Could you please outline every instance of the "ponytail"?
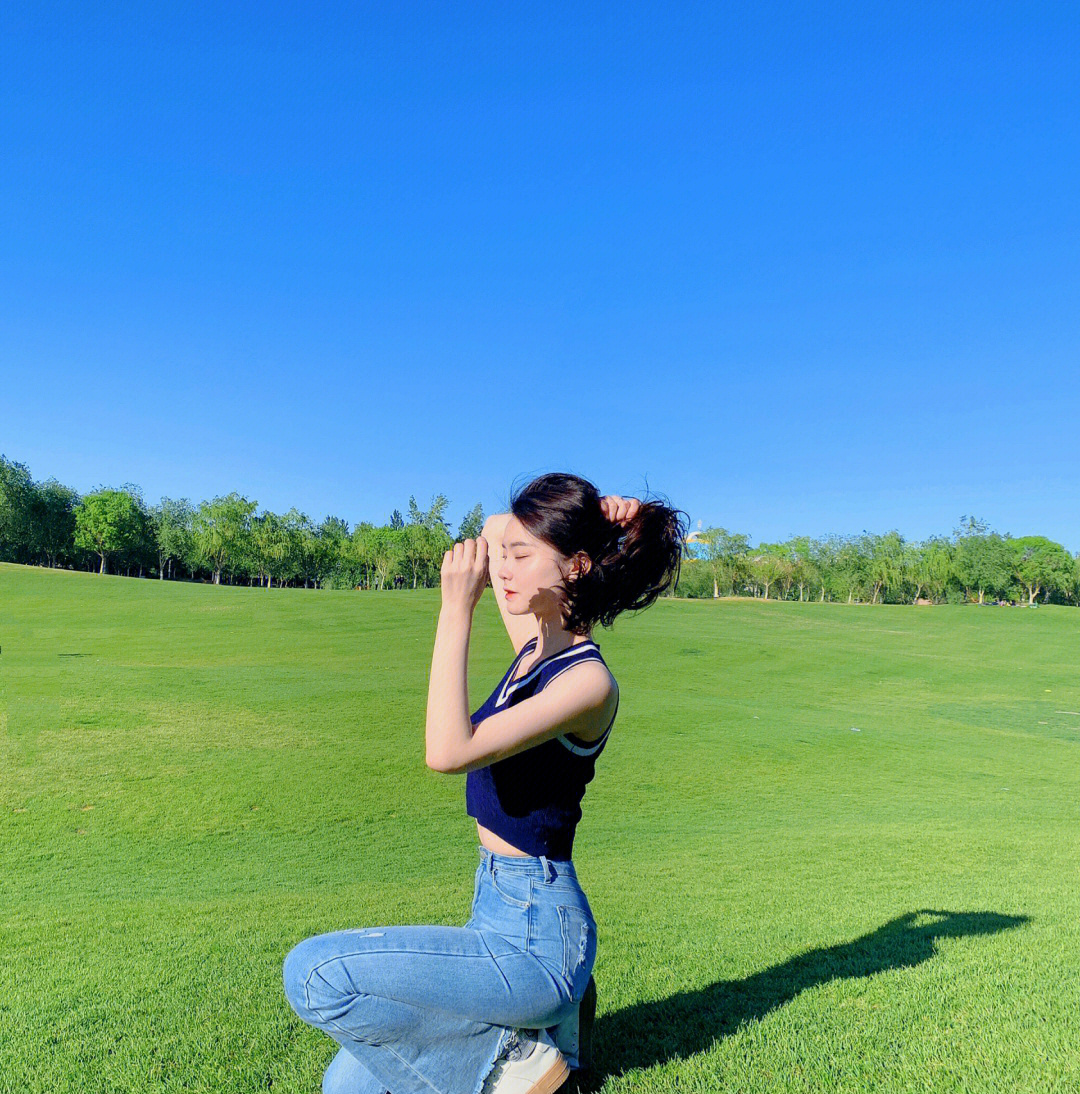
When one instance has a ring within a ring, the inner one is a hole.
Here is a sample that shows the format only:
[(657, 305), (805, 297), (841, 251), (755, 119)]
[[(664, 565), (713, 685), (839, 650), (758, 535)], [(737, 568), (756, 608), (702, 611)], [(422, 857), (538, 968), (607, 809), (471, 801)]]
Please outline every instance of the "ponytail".
[(602, 510), (600, 493), (587, 480), (568, 474), (548, 474), (535, 479), (511, 501), (511, 511), (532, 534), (551, 543), (567, 558), (583, 552), (588, 560), (571, 580), (561, 585), (565, 595), (565, 628), (575, 634), (585, 634), (597, 623), (609, 628), (621, 612), (644, 610), (679, 579), (689, 515), (659, 500), (643, 500), (633, 518), (621, 525), (609, 521)]

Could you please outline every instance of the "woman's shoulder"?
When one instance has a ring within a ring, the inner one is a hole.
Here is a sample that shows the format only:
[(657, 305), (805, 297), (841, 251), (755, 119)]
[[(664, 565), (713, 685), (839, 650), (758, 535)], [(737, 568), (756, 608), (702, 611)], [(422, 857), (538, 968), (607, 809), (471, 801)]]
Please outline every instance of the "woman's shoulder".
[(573, 679), (580, 682), (581, 686), (602, 687), (605, 693), (605, 701), (597, 712), (594, 724), (571, 735), (575, 740), (594, 743), (604, 736), (613, 723), (619, 700), (619, 688), (616, 679), (597, 651), (583, 651), (580, 656), (571, 659), (570, 663), (556, 668), (552, 668), (544, 684), (566, 673), (573, 673)]

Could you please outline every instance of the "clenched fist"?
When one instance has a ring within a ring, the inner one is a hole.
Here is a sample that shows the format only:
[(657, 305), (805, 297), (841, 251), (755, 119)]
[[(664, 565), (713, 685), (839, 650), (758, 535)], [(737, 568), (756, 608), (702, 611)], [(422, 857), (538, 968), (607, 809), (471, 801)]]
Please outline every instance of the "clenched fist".
[(489, 578), (488, 541), (481, 535), (474, 539), (468, 538), (458, 543), (444, 553), (441, 569), (442, 603), (444, 607), (454, 607), (471, 614), (481, 598)]
[(602, 510), (609, 522), (624, 525), (630, 521), (637, 514), (641, 504), (639, 500), (635, 498), (628, 499), (615, 495), (611, 495), (602, 497), (600, 502)]

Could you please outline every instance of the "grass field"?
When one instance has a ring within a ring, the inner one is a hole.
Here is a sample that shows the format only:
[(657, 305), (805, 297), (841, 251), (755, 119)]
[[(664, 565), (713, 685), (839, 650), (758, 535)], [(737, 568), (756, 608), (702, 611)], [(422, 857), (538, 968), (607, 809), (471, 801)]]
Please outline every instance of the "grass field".
[[(622, 687), (618, 720), (586, 798), (574, 858), (599, 924), (595, 1091), (1078, 1091), (1080, 1073), (1080, 611), (667, 600), (594, 636)], [(338, 1045), (294, 1016), (282, 992), (281, 961), (307, 935), (349, 926), (466, 922), (477, 858), (475, 824), (464, 812), (464, 779), (425, 768), (423, 712), (439, 594), (325, 592), (189, 585), (3, 565), (0, 579), (0, 1092), (315, 1092)], [(474, 623), (469, 685), (475, 709), (514, 654), (489, 590)]]

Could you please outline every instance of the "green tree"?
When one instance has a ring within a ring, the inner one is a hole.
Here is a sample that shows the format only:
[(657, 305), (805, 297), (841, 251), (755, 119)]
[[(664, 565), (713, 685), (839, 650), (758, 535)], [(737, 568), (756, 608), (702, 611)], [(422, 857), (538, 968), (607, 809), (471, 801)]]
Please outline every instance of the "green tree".
[(866, 562), (866, 573), (872, 592), (871, 604), (876, 604), (879, 592), (883, 589), (890, 590), (899, 586), (904, 581), (904, 540), (898, 531), (893, 530), (883, 535), (864, 533), (859, 545)]
[(75, 545), (75, 510), (79, 501), (78, 494), (72, 489), (51, 478), (35, 485), (31, 505), (31, 545), (38, 557), (44, 556), (47, 566), (56, 567), (60, 558), (67, 556)]
[(842, 536), (837, 539), (833, 555), (832, 577), (846, 592), (848, 603), (853, 603), (857, 591), (861, 595), (869, 588), (872, 582), (870, 575), (870, 554), (864, 537)]
[(761, 553), (752, 554), (749, 560), (749, 569), (751, 580), (759, 587), (763, 589), (764, 599), (768, 600), (770, 587), (782, 578), (785, 572), (785, 559), (780, 555), (768, 551)]
[(0, 557), (10, 561), (22, 562), (29, 559), (32, 548), (33, 528), (34, 484), (28, 468), (25, 464), (11, 461), (0, 454)]
[(808, 545), (810, 561), (815, 575), (820, 583), (820, 602), (825, 602), (828, 590), (835, 595), (842, 583), (839, 579), (837, 563), (842, 544), (840, 537), (833, 535), (810, 540)]
[(799, 603), (803, 602), (805, 593), (807, 588), (818, 581), (819, 577), (813, 556), (813, 544), (809, 536), (792, 537), (786, 546), (792, 563), (792, 579), (799, 589)]
[[(412, 575), (412, 588), (416, 588), (421, 574), (428, 575), (433, 572), (436, 560), (441, 560), (443, 554), (450, 545), (449, 536), (421, 524), (411, 523), (395, 534), (399, 537), (399, 550), (401, 563), (408, 567)], [(489, 544), (489, 548), (494, 551), (497, 545)], [(476, 534), (482, 531), (483, 524)], [(461, 530), (466, 531), (464, 523)]]
[(987, 522), (967, 514), (954, 531), (953, 574), (963, 588), (967, 599), (971, 599), (972, 590), (977, 590), (977, 603), (984, 603), (986, 592), (1003, 593), (1013, 577), (1013, 553), (1008, 539), (991, 530)]
[(913, 602), (919, 599), (924, 589), (929, 593), (931, 599), (936, 599), (943, 595), (952, 569), (952, 551), (948, 540), (942, 537), (932, 537), (923, 543), (909, 543), (905, 545), (904, 556), (904, 567), (905, 579), (914, 590), (912, 597)]
[(691, 557), (701, 563), (712, 578), (713, 598), (719, 597), (721, 584), (725, 587), (728, 595), (734, 595), (739, 584), (749, 573), (748, 561), (749, 541), (746, 535), (729, 532), (725, 527), (713, 527), (696, 530), (686, 537), (690, 547)]
[(1028, 536), (1011, 540), (1013, 555), (1013, 573), (1028, 592), (1030, 606), (1033, 602), (1041, 590), (1063, 589), (1068, 586), (1073, 568), (1074, 561), (1062, 545), (1041, 536)]
[(443, 516), (448, 500), (445, 495), (439, 494), (433, 498), (431, 506), (426, 512), (420, 510), (413, 495), (409, 499), (409, 521), (413, 524), (417, 524), (449, 537), (449, 527)]
[(158, 557), (159, 578), (172, 577), (174, 562), (191, 556), (193, 548), (193, 523), (195, 510), (187, 498), (176, 500), (164, 496), (152, 512), (154, 533)]
[(274, 576), (280, 574), (284, 558), (287, 552), (286, 536), (281, 518), (270, 510), (265, 511), (252, 518), (249, 539), (248, 562), (257, 573), (260, 587), (264, 585), (268, 589), (272, 588)]
[(317, 572), (319, 586), (323, 585), (331, 576), (337, 574), (347, 567), (350, 532), (348, 522), (335, 516), (327, 516), (318, 527)]
[(1064, 576), (1064, 585), (1063, 592), (1067, 600), (1074, 604), (1080, 601), (1080, 554), (1072, 558), (1070, 567)]
[(138, 544), (143, 532), (142, 517), (137, 499), (126, 490), (101, 489), (83, 498), (75, 510), (75, 545), (94, 551), (101, 559), (100, 574), (106, 574), (108, 557), (133, 550)]
[(401, 538), (405, 532), (385, 526), (380, 527), (367, 522), (362, 522), (355, 527), (351, 538), (352, 558), (361, 571), (366, 587), (370, 589), (382, 589), (390, 575), (402, 560)]
[(237, 564), (250, 549), (251, 518), (258, 504), (234, 493), (202, 502), (192, 518), (192, 538), (196, 556), (201, 563), (209, 567), (213, 574), (213, 583), (220, 584), (221, 574)]
[(311, 549), (313, 533), (312, 523), (307, 515), (293, 507), (282, 518), (285, 547), (285, 551), (279, 576), (279, 583), (287, 583), (305, 576), (309, 573), (311, 561)]
[(475, 538), (482, 533), (485, 521), (482, 505), (478, 503), (466, 514), (459, 527), (458, 540), (463, 541), (468, 538)]

